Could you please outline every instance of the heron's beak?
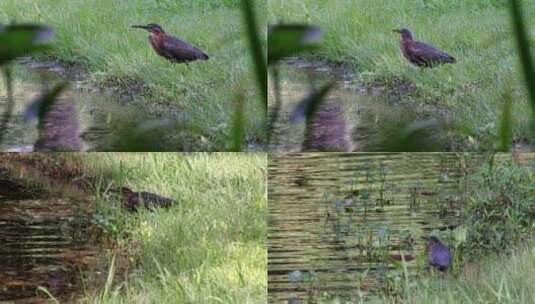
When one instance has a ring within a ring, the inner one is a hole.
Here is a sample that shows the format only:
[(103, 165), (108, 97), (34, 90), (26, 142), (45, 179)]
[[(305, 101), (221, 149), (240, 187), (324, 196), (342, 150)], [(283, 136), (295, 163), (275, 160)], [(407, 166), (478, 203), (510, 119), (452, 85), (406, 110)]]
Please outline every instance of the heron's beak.
[(143, 29), (150, 30), (150, 27), (149, 27), (145, 25), (133, 25), (130, 27), (135, 28), (139, 28)]
[(402, 32), (398, 29), (393, 29), (392, 31), (397, 33), (401, 33)]
[(424, 240), (428, 241), (431, 239), (427, 236), (422, 236), (421, 238)]

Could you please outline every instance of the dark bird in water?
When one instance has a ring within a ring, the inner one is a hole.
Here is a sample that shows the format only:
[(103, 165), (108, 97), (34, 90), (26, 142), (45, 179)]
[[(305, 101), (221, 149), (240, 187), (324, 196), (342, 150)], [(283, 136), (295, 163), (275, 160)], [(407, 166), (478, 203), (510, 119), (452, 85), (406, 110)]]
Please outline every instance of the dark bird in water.
[(139, 28), (144, 29), (150, 32), (149, 41), (156, 53), (174, 63), (181, 63), (199, 60), (208, 60), (209, 56), (201, 50), (181, 40), (167, 34), (165, 32), (158, 24), (151, 23), (147, 25), (133, 25), (132, 28)]
[(400, 45), (403, 55), (413, 64), (420, 67), (433, 67), (441, 64), (450, 63), (454, 63), (456, 62), (455, 58), (433, 46), (425, 43), (414, 40), (411, 33), (408, 29), (394, 29), (393, 31), (401, 34), (401, 38)]
[(130, 189), (126, 187), (121, 187), (119, 188), (110, 190), (110, 192), (115, 192), (122, 196), (123, 206), (130, 211), (137, 212), (138, 208), (144, 206), (148, 210), (152, 211), (156, 208), (166, 208), (172, 206), (178, 202), (169, 198), (163, 197), (153, 193), (147, 192), (134, 192)]
[(428, 265), (437, 269), (442, 272), (447, 271), (451, 263), (452, 258), (448, 246), (441, 242), (438, 238), (434, 236), (428, 237), (421, 237), (428, 242), (426, 248), (428, 256)]

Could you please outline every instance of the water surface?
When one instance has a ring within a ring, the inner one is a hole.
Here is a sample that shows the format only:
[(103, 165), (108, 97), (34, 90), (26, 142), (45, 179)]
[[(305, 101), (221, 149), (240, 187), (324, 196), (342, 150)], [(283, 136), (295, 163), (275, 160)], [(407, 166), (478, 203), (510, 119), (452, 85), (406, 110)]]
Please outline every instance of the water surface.
[(268, 286), (270, 303), (283, 303), (293, 298), (309, 301), (325, 294), (355, 301), (381, 290), (390, 289), (395, 282), (393, 273), (401, 271), (394, 266), (393, 260), (404, 258), (411, 273), (425, 262), (424, 246), (422, 236), (437, 232), (446, 233), (458, 226), (464, 193), (462, 179), (470, 168), (483, 160), (475, 157), (468, 167), (457, 154), (409, 153), (392, 154), (291, 153), (270, 155), (269, 181), (268, 254)]
[(88, 218), (87, 201), (46, 191), (24, 181), (13, 178), (7, 169), (0, 164), (0, 301), (24, 300), (28, 303), (41, 303), (46, 296), (37, 290), (40, 286), (46, 289), (57, 298), (68, 300), (74, 295), (82, 292), (81, 276), (99, 262), (97, 246), (91, 236), (91, 226)]

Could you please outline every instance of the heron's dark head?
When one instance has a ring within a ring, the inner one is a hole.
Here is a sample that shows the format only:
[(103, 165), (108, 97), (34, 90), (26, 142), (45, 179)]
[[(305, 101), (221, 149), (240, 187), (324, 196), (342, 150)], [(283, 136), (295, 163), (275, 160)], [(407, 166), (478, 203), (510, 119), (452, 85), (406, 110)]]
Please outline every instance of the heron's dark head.
[(132, 28), (141, 28), (146, 30), (152, 33), (157, 34), (161, 33), (165, 33), (165, 32), (161, 26), (157, 24), (153, 23), (149, 23), (151, 24), (143, 25), (132, 25)]
[(439, 240), (439, 238), (435, 236), (430, 236), (428, 237), (424, 236), (421, 238), (427, 241), (432, 244), (438, 243), (439, 244), (443, 243)]
[(407, 40), (412, 40), (412, 36), (411, 32), (407, 29), (405, 28), (401, 28), (403, 29), (394, 29), (393, 32), (397, 32), (397, 33), (401, 34), (402, 39)]

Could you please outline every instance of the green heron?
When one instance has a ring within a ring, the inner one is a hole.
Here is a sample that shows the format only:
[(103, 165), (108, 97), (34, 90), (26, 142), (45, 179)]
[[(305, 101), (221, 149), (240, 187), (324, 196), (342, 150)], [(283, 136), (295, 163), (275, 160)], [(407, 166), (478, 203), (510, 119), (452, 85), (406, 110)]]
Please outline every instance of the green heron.
[(413, 64), (420, 67), (433, 67), (440, 64), (450, 63), (454, 63), (456, 62), (455, 58), (431, 45), (421, 42), (413, 40), (411, 32), (407, 29), (394, 29), (393, 31), (401, 34), (401, 40), (400, 45), (404, 56)]
[(138, 28), (145, 29), (150, 32), (149, 41), (156, 53), (174, 63), (181, 63), (198, 60), (208, 60), (209, 56), (201, 50), (181, 40), (167, 34), (165, 32), (158, 24), (151, 23), (147, 25), (133, 25), (132, 28)]
[(112, 192), (121, 193), (123, 200), (123, 206), (127, 209), (136, 213), (141, 204), (147, 209), (153, 211), (155, 207), (159, 207), (166, 208), (177, 203), (177, 201), (169, 198), (163, 197), (153, 193), (147, 192), (134, 192), (130, 189), (126, 187), (120, 187), (120, 188), (109, 190)]
[(428, 256), (428, 265), (437, 269), (442, 272), (446, 272), (451, 263), (452, 258), (448, 246), (443, 243), (435, 236), (428, 237), (421, 237), (428, 242), (426, 247)]

